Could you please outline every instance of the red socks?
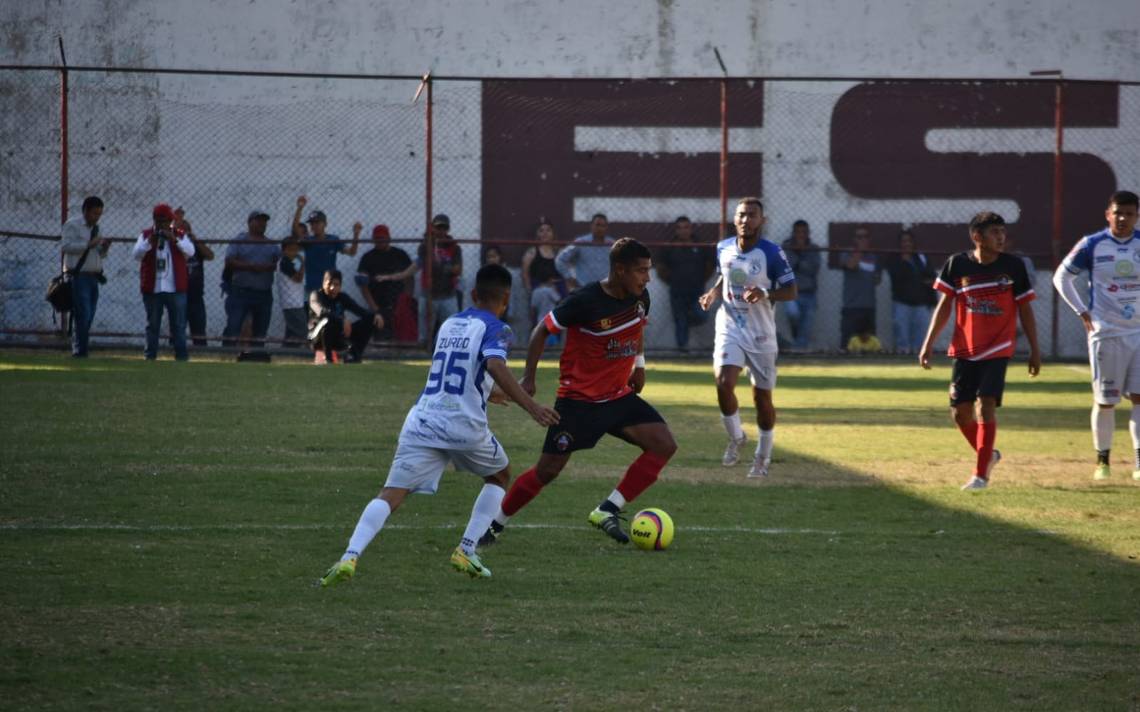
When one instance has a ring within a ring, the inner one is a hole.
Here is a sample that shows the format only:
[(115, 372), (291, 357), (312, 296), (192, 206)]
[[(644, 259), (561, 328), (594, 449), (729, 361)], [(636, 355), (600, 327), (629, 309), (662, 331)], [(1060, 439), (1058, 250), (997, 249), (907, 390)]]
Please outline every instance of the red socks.
[(976, 470), (976, 475), (983, 479), (988, 479), (988, 471), (994, 448), (996, 437), (997, 421), (977, 423), (977, 430), (976, 449), (977, 453)]
[(537, 496), (544, 486), (537, 478), (535, 468), (531, 467), (514, 481), (502, 502), (501, 507), (503, 514), (511, 517)]
[(976, 451), (978, 447), (978, 423), (974, 419), (964, 423), (958, 423), (958, 426), (963, 435), (972, 448)]
[(668, 458), (649, 452), (643, 452), (630, 466), (616, 488), (627, 502), (632, 501), (654, 483), (657, 479), (658, 475), (667, 463)]

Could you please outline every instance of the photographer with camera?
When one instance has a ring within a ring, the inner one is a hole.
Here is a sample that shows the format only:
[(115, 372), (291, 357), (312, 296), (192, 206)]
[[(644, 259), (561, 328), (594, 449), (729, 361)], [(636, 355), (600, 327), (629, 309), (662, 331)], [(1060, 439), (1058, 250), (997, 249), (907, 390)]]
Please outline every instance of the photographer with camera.
[(82, 204), (82, 215), (64, 223), (61, 232), (61, 248), (64, 272), (71, 275), (73, 329), (72, 334), (72, 356), (82, 358), (88, 355), (89, 332), (93, 321), (99, 295), (99, 285), (106, 282), (103, 272), (103, 261), (110, 247), (110, 241), (99, 236), (98, 222), (105, 206), (99, 197), (89, 195)]
[(152, 215), (154, 225), (141, 233), (133, 249), (133, 256), (140, 264), (140, 285), (147, 316), (145, 358), (150, 361), (156, 359), (163, 311), (167, 312), (174, 341), (175, 359), (183, 361), (188, 359), (186, 336), (187, 293), (189, 278), (187, 259), (195, 254), (194, 244), (182, 231), (174, 227), (175, 213), (169, 204), (155, 205)]

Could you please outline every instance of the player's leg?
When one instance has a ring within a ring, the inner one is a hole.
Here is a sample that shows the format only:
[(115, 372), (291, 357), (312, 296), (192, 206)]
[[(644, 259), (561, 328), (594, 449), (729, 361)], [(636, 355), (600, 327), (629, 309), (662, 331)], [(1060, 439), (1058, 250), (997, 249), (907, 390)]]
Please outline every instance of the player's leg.
[(588, 516), (588, 522), (620, 543), (626, 543), (630, 540), (621, 527), (621, 512), (627, 503), (634, 500), (653, 484), (678, 447), (672, 433), (656, 409), (636, 395), (632, 394), (611, 403), (604, 416), (607, 432), (639, 447), (643, 451), (628, 468), (614, 490)]
[(500, 509), (510, 479), (508, 458), (500, 445), (493, 435), (489, 435), (486, 442), (480, 447), (461, 451), (452, 451), (452, 461), (457, 469), (471, 472), (483, 478), (484, 484), (474, 502), (469, 520), (460, 542), (452, 554), (450, 561), (453, 568), (474, 578), (489, 578), (492, 572), (482, 562), (475, 551), (481, 536), (488, 530), (493, 518)]
[(1132, 476), (1134, 480), (1140, 481), (1140, 337), (1131, 337), (1125, 341), (1131, 351), (1126, 375), (1123, 381), (1125, 392), (1129, 394), (1132, 407), (1130, 412), (1129, 431), (1133, 445), (1134, 465)]
[(952, 419), (972, 449), (976, 452), (977, 432), (977, 422), (975, 414), (975, 404), (977, 389), (977, 381), (973, 363), (959, 359), (954, 361), (950, 389), (950, 403)]
[(729, 437), (722, 459), (722, 465), (728, 467), (736, 464), (739, 460), (739, 451), (746, 441), (739, 413), (739, 403), (734, 390), (745, 362), (743, 350), (725, 334), (718, 333), (714, 344), (714, 372), (718, 404), (723, 424)]
[(1120, 400), (1131, 357), (1126, 351), (1123, 338), (1104, 338), (1089, 343), (1089, 353), (1094, 401), (1091, 414), (1091, 425), (1094, 448), (1097, 454), (1096, 465), (1093, 476), (1097, 480), (1108, 479), (1111, 475), (1110, 460), (1115, 420), (1115, 406)]
[[(570, 459), (570, 452), (558, 453), (548, 453), (544, 452), (535, 465), (522, 473), (513, 483), (503, 498), (497, 512), (493, 517), (489, 525), (477, 542), (477, 546), (482, 547), (494, 545), (513, 516), (540, 493), (544, 486), (555, 479)], [(548, 430), (547, 442), (551, 441), (551, 433), (566, 422)], [(556, 437), (562, 433), (554, 433)]]
[(776, 419), (776, 414), (772, 396), (776, 381), (776, 353), (746, 355), (752, 387), (754, 404), (756, 409), (759, 437), (752, 464), (747, 476), (751, 478), (762, 478), (767, 476), (774, 442), (774, 430)]
[(411, 445), (401, 442), (398, 446), (386, 482), (379, 495), (366, 506), (360, 516), (341, 559), (329, 569), (319, 582), (326, 587), (352, 578), (359, 557), (384, 526), (391, 513), (400, 507), (409, 492), (414, 491), (434, 493), (437, 489), (444, 468), (449, 460), (448, 454), (433, 448)]
[(996, 410), (1001, 405), (1008, 359), (994, 359), (971, 363), (976, 377), (976, 404), (977, 438), (975, 444), (976, 455), (974, 475), (963, 489), (980, 489), (987, 486), (993, 467), (1001, 460), (1001, 453), (995, 448), (997, 428)]

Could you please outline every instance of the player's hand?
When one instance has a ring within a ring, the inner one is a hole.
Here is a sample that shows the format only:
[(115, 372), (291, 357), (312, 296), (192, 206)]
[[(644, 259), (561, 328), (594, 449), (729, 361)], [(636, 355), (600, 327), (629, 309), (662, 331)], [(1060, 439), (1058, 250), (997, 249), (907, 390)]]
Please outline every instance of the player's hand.
[(708, 311), (714, 304), (717, 296), (716, 290), (711, 290), (701, 295), (698, 301), (699, 305), (704, 311)]
[(296, 204), (299, 209), (303, 209), (307, 204), (307, 200), (306, 196), (302, 195), (297, 198)]
[(645, 385), (646, 376), (644, 368), (635, 368), (628, 379), (628, 385), (633, 389), (634, 393), (640, 394)]
[(529, 395), (533, 397), (537, 391), (534, 377), (524, 376), (519, 382), (520, 387)]
[(343, 333), (346, 338), (351, 337), (352, 327), (350, 320), (346, 318), (343, 322)]
[(378, 313), (374, 315), (373, 320), (374, 327), (378, 330), (383, 329), (385, 323), (382, 315)]
[(1082, 312), (1079, 316), (1083, 323), (1087, 333), (1091, 333), (1093, 330), (1093, 324), (1091, 316), (1088, 312)]
[(931, 370), (930, 358), (931, 360), (931, 349), (929, 346), (925, 346), (919, 354), (919, 362), (922, 368), (927, 370)]
[(1041, 367), (1041, 356), (1039, 350), (1031, 350), (1028, 365), (1028, 372), (1031, 377), (1035, 377), (1039, 374)]
[(353, 224), (353, 232), (354, 238), (359, 237), (363, 229), (363, 224), (358, 221)]
[(491, 403), (504, 406), (508, 406), (511, 401), (505, 392), (497, 384), (492, 387), (490, 395), (488, 397), (488, 402)]
[(746, 303), (753, 304), (760, 302), (765, 296), (765, 290), (759, 287), (750, 287), (744, 290), (743, 295), (744, 300)]
[(527, 410), (538, 425), (545, 427), (556, 425), (560, 420), (560, 416), (558, 412), (551, 408), (534, 403), (532, 407)]

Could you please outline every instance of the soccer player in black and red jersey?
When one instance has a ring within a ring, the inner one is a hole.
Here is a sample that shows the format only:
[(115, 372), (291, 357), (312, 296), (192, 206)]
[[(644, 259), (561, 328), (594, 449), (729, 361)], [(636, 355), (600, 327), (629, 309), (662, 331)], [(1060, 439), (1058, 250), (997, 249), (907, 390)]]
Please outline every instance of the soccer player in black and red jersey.
[(651, 256), (647, 247), (629, 237), (616, 240), (611, 249), (609, 278), (587, 284), (569, 295), (538, 324), (531, 334), (522, 386), (529, 395), (536, 393), (536, 369), (550, 334), (568, 334), (560, 363), (560, 381), (554, 408), (562, 419), (548, 430), (538, 463), (518, 477), (504, 498), (500, 511), (479, 544), (490, 545), (508, 521), (561, 473), (574, 451), (591, 449), (605, 433), (637, 445), (643, 452), (630, 466), (614, 490), (588, 517), (588, 522), (622, 544), (630, 540), (620, 523), (621, 509), (652, 485), (676, 449), (675, 439), (660, 414), (638, 395), (645, 385), (643, 333), (650, 305), (647, 286), (650, 281)]
[(1028, 371), (1032, 377), (1039, 373), (1041, 365), (1034, 314), (1030, 303), (1035, 297), (1024, 263), (1019, 258), (1003, 253), (1006, 229), (1004, 218), (989, 211), (976, 214), (969, 224), (969, 233), (975, 249), (952, 256), (944, 265), (935, 283), (940, 298), (919, 355), (920, 366), (929, 370), (933, 343), (955, 309), (955, 326), (948, 355), (955, 359), (950, 390), (950, 404), (954, 421), (976, 453), (976, 466), (973, 475), (962, 490), (985, 489), (991, 469), (1002, 457), (994, 447), (997, 427), (996, 409), (1001, 406), (1007, 363), (1014, 353), (1017, 321), (1019, 317), (1030, 348)]

